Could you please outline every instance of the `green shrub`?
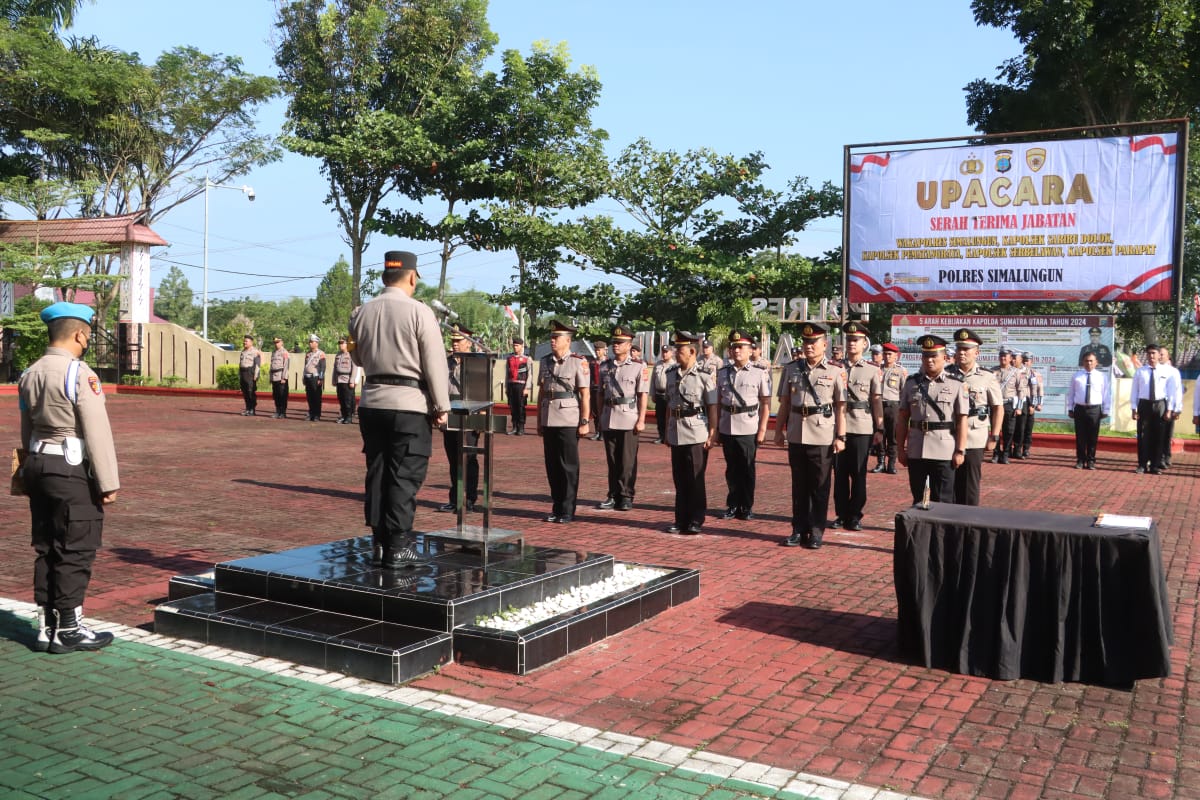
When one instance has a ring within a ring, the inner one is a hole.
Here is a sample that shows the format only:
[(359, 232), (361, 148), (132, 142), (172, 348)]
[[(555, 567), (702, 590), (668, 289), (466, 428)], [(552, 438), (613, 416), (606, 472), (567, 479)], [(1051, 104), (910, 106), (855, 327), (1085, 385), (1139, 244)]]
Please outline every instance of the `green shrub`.
[(152, 382), (151, 376), (130, 374), (122, 376), (121, 381), (121, 385), (132, 386), (149, 386)]
[(180, 386), (186, 383), (186, 379), (184, 377), (176, 375), (171, 375), (165, 376), (159, 382), (161, 386), (170, 388)]
[(240, 388), (239, 366), (236, 364), (223, 364), (216, 367), (216, 381), (218, 389), (229, 390), (236, 390)]

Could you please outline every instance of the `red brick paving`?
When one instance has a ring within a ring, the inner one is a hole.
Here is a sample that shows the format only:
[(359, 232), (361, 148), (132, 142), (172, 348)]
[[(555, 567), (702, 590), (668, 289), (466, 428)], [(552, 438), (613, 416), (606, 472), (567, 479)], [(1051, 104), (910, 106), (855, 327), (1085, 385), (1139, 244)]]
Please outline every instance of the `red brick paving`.
[[(613, 553), (624, 560), (702, 568), (702, 593), (698, 599), (523, 678), (454, 665), (413, 684), (488, 703), (841, 779), (937, 798), (1200, 798), (1200, 705), (1190, 687), (1200, 676), (1193, 654), (1200, 566), (1195, 516), (1200, 455), (1181, 452), (1169, 476), (1133, 476), (1128, 454), (1103, 454), (1098, 472), (1075, 472), (1071, 450), (1043, 448), (1030, 462), (985, 467), (984, 503), (1013, 503), (1060, 512), (1150, 514), (1159, 521), (1175, 628), (1171, 678), (1141, 682), (1130, 691), (1076, 684), (997, 682), (914, 667), (899, 661), (895, 641), (891, 519), (908, 502), (906, 476), (871, 475), (864, 532), (830, 531), (822, 551), (780, 548), (790, 507), (785, 451), (769, 447), (760, 454), (758, 521), (708, 521), (703, 537), (672, 537), (659, 531), (672, 519), (668, 451), (643, 440), (637, 510), (629, 514), (591, 510), (605, 492), (601, 443), (581, 442), (585, 466), (578, 523), (564, 527), (543, 522), (550, 505), (537, 437), (496, 438), (498, 492), (494, 525), (523, 530), (534, 543)], [(206, 570), (213, 562), (364, 533), (360, 501), (362, 466), (357, 426), (303, 422), (297, 405), (288, 421), (241, 417), (235, 397), (109, 395), (124, 487), (110, 516), (89, 599), (90, 615), (147, 627), (172, 575)], [(20, 499), (0, 503), (0, 594), (30, 600), (27, 508)], [(450, 519), (433, 509), (446, 498), (446, 466), (438, 442), (428, 481), (420, 496), (417, 527), (443, 527)], [(708, 471), (711, 507), (724, 498), (722, 458), (715, 452)], [(0, 433), (17, 442), (16, 398), (3, 395)]]

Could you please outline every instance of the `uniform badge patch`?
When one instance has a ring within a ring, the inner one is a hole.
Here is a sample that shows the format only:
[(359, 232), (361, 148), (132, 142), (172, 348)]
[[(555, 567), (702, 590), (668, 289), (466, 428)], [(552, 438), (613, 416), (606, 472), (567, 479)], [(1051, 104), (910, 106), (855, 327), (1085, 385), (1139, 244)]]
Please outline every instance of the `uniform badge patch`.
[(101, 382), (97, 376), (88, 376), (88, 382), (89, 386), (95, 395), (102, 395), (103, 393)]

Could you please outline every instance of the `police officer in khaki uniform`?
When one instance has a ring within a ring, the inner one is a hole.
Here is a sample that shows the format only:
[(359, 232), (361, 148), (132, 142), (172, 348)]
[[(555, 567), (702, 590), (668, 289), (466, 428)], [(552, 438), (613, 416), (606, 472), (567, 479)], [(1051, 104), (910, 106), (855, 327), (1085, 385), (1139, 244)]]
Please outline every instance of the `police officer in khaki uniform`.
[(872, 446), (883, 442), (882, 376), (880, 370), (865, 357), (870, 331), (860, 322), (851, 320), (843, 326), (847, 355), (844, 365), (847, 377), (846, 388), (846, 446), (834, 459), (834, 482), (833, 489), (835, 516), (832, 527), (845, 526), (848, 530), (857, 531), (862, 529), (861, 521), (867, 498), (867, 463)]
[(1010, 350), (1013, 366), (1016, 371), (1016, 380), (1018, 396), (1018, 409), (1014, 416), (1014, 428), (1011, 441), (1007, 451), (1008, 458), (1020, 460), (1024, 458), (1022, 450), (1029, 421), (1029, 413), (1031, 406), (1032, 392), (1030, 376), (1031, 367), (1025, 353), (1019, 350)]
[(809, 549), (821, 548), (827, 518), (833, 457), (844, 449), (846, 441), (846, 372), (825, 359), (827, 329), (818, 323), (806, 323), (801, 327), (802, 357), (785, 368), (777, 394), (780, 402), (776, 425), (775, 443), (782, 445), (786, 434), (792, 482), (792, 508), (791, 535), (783, 542), (787, 546), (803, 546)]
[(1009, 463), (1009, 453), (1012, 448), (1015, 435), (1017, 418), (1021, 415), (1024, 402), (1018, 370), (1013, 364), (1013, 352), (1004, 346), (999, 351), (999, 366), (993, 370), (1000, 388), (1004, 407), (1003, 411), (1004, 415), (999, 445), (993, 456), (993, 462), (1003, 464)]
[(587, 435), (590, 416), (590, 377), (587, 360), (571, 350), (572, 336), (577, 330), (553, 319), (550, 334), (551, 352), (541, 359), (539, 365), (539, 382), (538, 431), (543, 440), (544, 460), (553, 503), (552, 512), (544, 519), (548, 522), (565, 524), (573, 521), (576, 510), (579, 473), (579, 438)]
[(308, 410), (307, 421), (319, 421), (321, 417), (324, 382), (326, 367), (326, 355), (319, 347), (320, 338), (315, 334), (310, 334), (308, 341), (309, 350), (305, 354), (302, 379), (305, 388)]
[(382, 293), (351, 312), (349, 328), (353, 359), (366, 374), (358, 413), (366, 465), (364, 514), (366, 523), (372, 529), (375, 546), (373, 563), (392, 570), (418, 559), (412, 528), (417, 494), (425, 479), (432, 448), (432, 426), (445, 426), (449, 410), (448, 375), (440, 325), (431, 308), (413, 298), (419, 276), (416, 254), (404, 251), (385, 252)]
[(274, 337), (274, 348), (271, 355), (269, 378), (272, 388), (272, 394), (275, 410), (273, 418), (278, 419), (285, 418), (288, 404), (288, 393), (290, 354), (284, 346), (282, 338)]
[(661, 349), (659, 361), (654, 365), (651, 377), (651, 388), (653, 395), (656, 417), (657, 437), (653, 443), (666, 444), (666, 428), (669, 420), (666, 375), (666, 371), (675, 364), (674, 349), (668, 344), (664, 344)]
[(705, 480), (708, 450), (716, 443), (718, 425), (716, 388), (713, 375), (702, 370), (697, 358), (701, 337), (688, 331), (676, 331), (673, 340), (676, 348), (677, 364), (667, 370), (667, 390), (670, 419), (667, 431), (667, 442), (671, 449), (672, 474), (676, 493), (673, 524), (665, 532), (692, 535), (700, 534), (704, 522), (707, 503)]
[(1003, 422), (1004, 408), (999, 385), (993, 372), (983, 369), (977, 364), (982, 338), (969, 328), (961, 328), (952, 334), (956, 347), (954, 372), (965, 384), (968, 394), (968, 437), (963, 463), (954, 472), (954, 502), (958, 504), (980, 505), (981, 466), (985, 457), (990, 457), (999, 442)]
[[(883, 411), (883, 442), (881, 446), (878, 464), (871, 472), (875, 473), (886, 472), (890, 474), (897, 474), (896, 461), (897, 456), (896, 431), (896, 419), (900, 401), (900, 393), (907, 376), (907, 371), (899, 362), (900, 351), (897, 345), (890, 342), (881, 345), (883, 364), (881, 375), (881, 396)], [(885, 469), (884, 462), (885, 455), (887, 461)]]
[(1036, 418), (1036, 414), (1041, 412), (1044, 400), (1045, 383), (1043, 375), (1036, 369), (1034, 354), (1029, 351), (1024, 351), (1023, 356), (1027, 371), (1029, 399), (1024, 415), (1025, 421), (1020, 453), (1021, 459), (1028, 459), (1030, 451)]
[(715, 354), (713, 343), (705, 338), (702, 342), (702, 354), (697, 363), (700, 370), (709, 374), (715, 377), (716, 373), (723, 365), (723, 360)]
[(727, 488), (726, 510), (722, 518), (752, 519), (756, 484), (756, 450), (764, 441), (769, 421), (772, 390), (770, 372), (751, 360), (754, 343), (749, 333), (734, 329), (729, 336), (729, 346), (733, 355), (732, 362), (717, 371), (717, 394), (719, 409), (718, 429), (726, 466), (725, 473)]
[(243, 396), (245, 408), (241, 415), (251, 416), (256, 414), (257, 394), (257, 383), (260, 373), (262, 358), (262, 354), (255, 345), (253, 336), (248, 334), (243, 337), (243, 348), (239, 355), (239, 384)]
[[(437, 509), (442, 512), (454, 512), (458, 511), (459, 485), (462, 477), (460, 473), (464, 445), (469, 449), (465, 462), (466, 480), (463, 493), (466, 511), (475, 511), (478, 497), (479, 467), (478, 455), (475, 451), (479, 441), (479, 431), (455, 429), (448, 425), (443, 431), (444, 450), (448, 461), (450, 481), (448, 502)], [(457, 322), (450, 328), (451, 352), (447, 359), (449, 387), (449, 397), (452, 402), (463, 399), (463, 359), (454, 357), (456, 353), (470, 353), (473, 349), (473, 332)], [(459, 421), (466, 422), (465, 417), (456, 413), (453, 419), (456, 425)]]
[(903, 388), (897, 422), (897, 435), (900, 463), (908, 468), (910, 488), (914, 504), (921, 503), (927, 479), (930, 487), (930, 499), (937, 502), (954, 502), (954, 471), (962, 465), (966, 455), (969, 402), (968, 390), (963, 381), (946, 370), (947, 344), (940, 336), (924, 335), (919, 342), (922, 352), (922, 369), (907, 379)]
[(38, 629), (34, 650), (61, 653), (102, 648), (113, 641), (112, 633), (93, 631), (83, 623), (83, 604), (97, 550), (101, 544), (105, 506), (115, 502), (119, 487), (117, 462), (100, 379), (81, 359), (90, 344), (94, 311), (86, 305), (58, 302), (42, 310), (41, 319), (48, 325), (49, 343), (44, 355), (22, 374), (19, 381), (20, 437), (27, 454), (21, 473), (32, 516), (32, 544), (36, 555), (34, 567), (34, 598), (38, 608)]
[(613, 355), (603, 381), (593, 392), (596, 404), (602, 404), (600, 424), (603, 435), (608, 472), (608, 497), (597, 506), (602, 509), (631, 510), (636, 488), (639, 434), (644, 430), (650, 380), (650, 368), (640, 359), (632, 358), (631, 351), (633, 333), (630, 327), (618, 325), (612, 329), (610, 340)]
[(348, 348), (348, 342), (346, 337), (340, 337), (338, 341), (338, 353), (334, 356), (332, 375), (332, 379), (336, 389), (339, 406), (338, 424), (352, 424), (355, 408), (355, 393), (359, 368), (355, 366)]

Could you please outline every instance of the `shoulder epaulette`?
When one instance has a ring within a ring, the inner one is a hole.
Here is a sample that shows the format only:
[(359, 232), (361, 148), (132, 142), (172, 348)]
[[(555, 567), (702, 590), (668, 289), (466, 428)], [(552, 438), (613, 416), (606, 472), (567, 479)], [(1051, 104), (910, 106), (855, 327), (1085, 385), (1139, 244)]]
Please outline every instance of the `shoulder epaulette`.
[(680, 366), (676, 363), (669, 366), (666, 371), (669, 372), (674, 371), (678, 371), (679, 367)]
[(578, 359), (584, 359), (584, 356), (574, 352), (570, 353), (570, 357), (572, 357)]

